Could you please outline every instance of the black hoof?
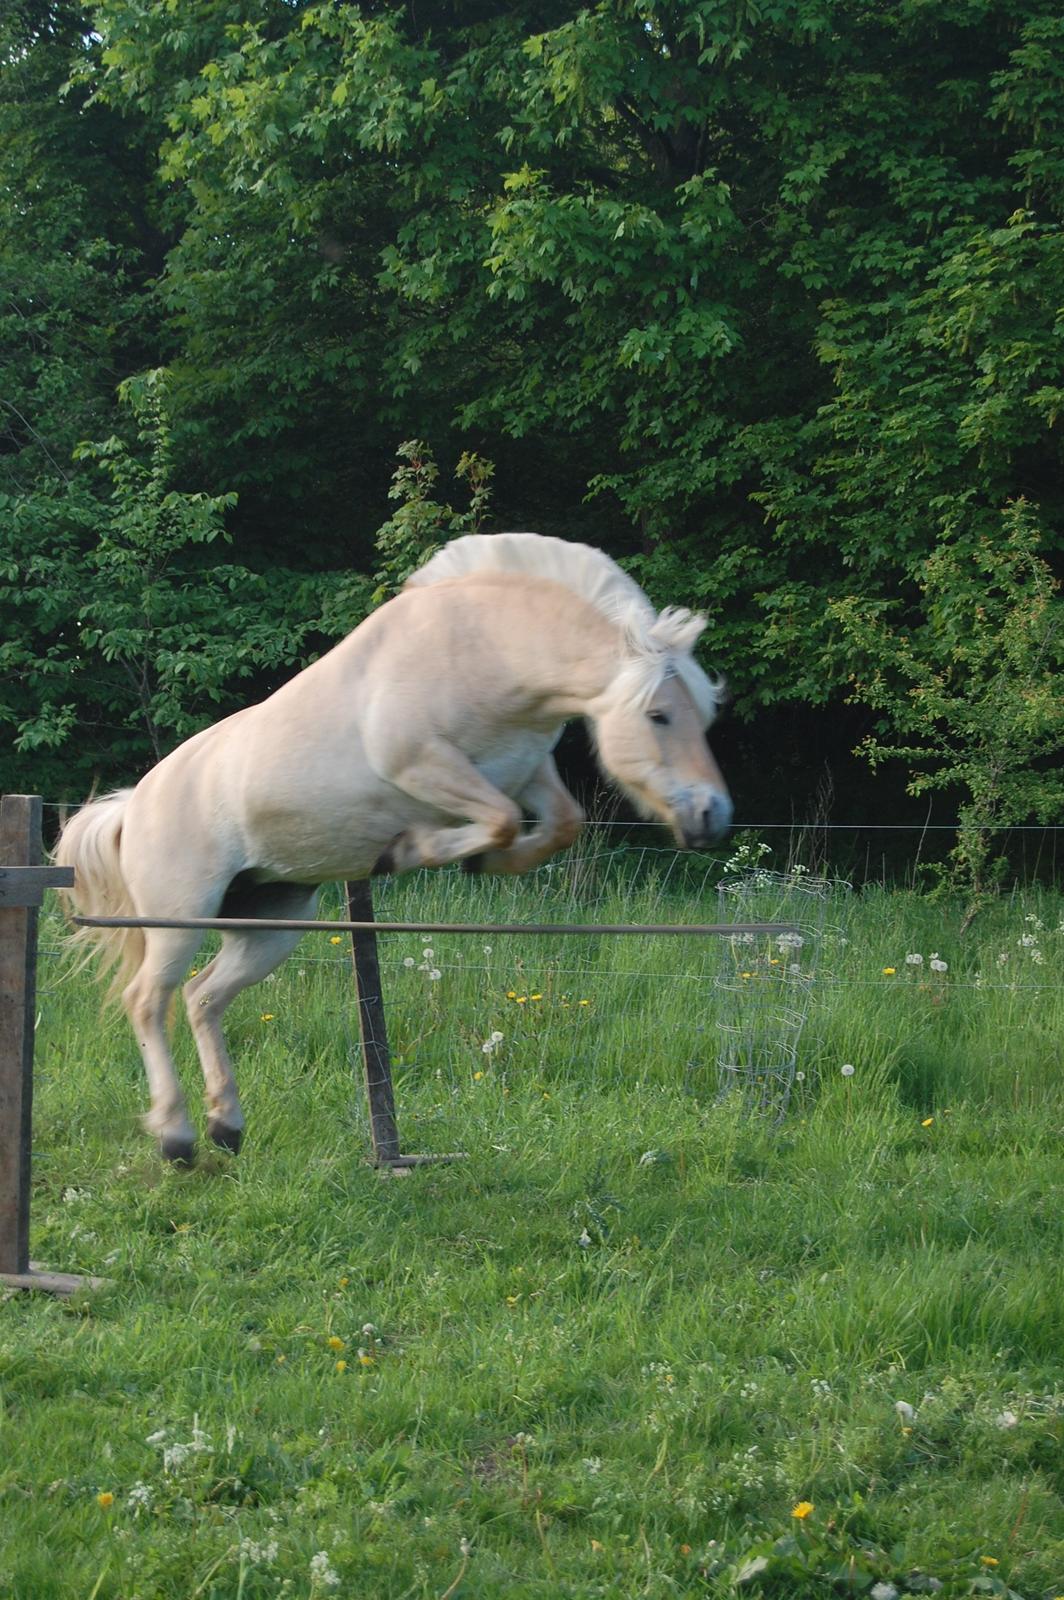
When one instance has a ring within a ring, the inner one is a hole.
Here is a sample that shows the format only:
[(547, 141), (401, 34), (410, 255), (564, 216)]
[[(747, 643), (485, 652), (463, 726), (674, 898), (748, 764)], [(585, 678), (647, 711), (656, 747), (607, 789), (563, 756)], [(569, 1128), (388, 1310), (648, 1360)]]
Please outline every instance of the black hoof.
[(168, 1162), (176, 1166), (191, 1167), (195, 1162), (195, 1145), (193, 1141), (186, 1139), (171, 1137), (165, 1137), (160, 1140), (159, 1146), (162, 1157)]
[(483, 853), (479, 853), (464, 858), (461, 865), (461, 869), (464, 874), (475, 875), (484, 871), (485, 857)]
[(226, 1150), (235, 1155), (239, 1153), (243, 1137), (243, 1129), (228, 1126), (218, 1121), (209, 1121), (207, 1130), (210, 1140), (218, 1147)]

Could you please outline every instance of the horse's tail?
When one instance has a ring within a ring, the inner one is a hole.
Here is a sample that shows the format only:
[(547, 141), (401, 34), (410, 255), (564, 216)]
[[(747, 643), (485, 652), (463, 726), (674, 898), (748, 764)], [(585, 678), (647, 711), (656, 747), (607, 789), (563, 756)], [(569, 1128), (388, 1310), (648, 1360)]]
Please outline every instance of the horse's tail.
[[(75, 869), (75, 887), (61, 892), (68, 909), (85, 916), (131, 916), (137, 913), (120, 868), (119, 851), (124, 814), (133, 790), (124, 788), (90, 801), (64, 823), (53, 856), (55, 863)], [(114, 1002), (142, 963), (145, 944), (143, 931), (138, 928), (108, 928), (82, 927), (69, 937), (71, 946), (83, 948), (85, 954), (76, 971), (97, 951), (101, 954), (101, 975), (112, 972), (106, 1000)]]

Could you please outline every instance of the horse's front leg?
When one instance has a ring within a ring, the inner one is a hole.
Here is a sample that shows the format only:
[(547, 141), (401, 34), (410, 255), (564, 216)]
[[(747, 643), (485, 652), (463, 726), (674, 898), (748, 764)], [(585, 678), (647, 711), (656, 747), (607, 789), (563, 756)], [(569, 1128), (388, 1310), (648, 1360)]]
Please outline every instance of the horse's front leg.
[(580, 832), (584, 817), (582, 809), (562, 783), (552, 756), (547, 755), (518, 797), (524, 808), (536, 818), (535, 825), (526, 833), (519, 835), (509, 847), (486, 852), (476, 863), (477, 870), (500, 874), (518, 874), (527, 872), (574, 842)]
[(449, 815), (469, 819), (465, 824), (410, 828), (399, 835), (376, 862), (374, 872), (403, 872), (422, 867), (440, 866), (488, 852), (506, 851), (518, 835), (522, 812), (517, 804), (487, 780), (460, 750), (437, 738), (419, 747), (415, 761), (381, 773), (404, 793)]

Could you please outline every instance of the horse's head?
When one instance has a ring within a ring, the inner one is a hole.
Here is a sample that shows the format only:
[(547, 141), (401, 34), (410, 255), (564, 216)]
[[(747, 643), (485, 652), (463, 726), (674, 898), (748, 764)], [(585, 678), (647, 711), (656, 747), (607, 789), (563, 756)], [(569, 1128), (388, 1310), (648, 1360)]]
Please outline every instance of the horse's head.
[(642, 812), (665, 821), (681, 848), (701, 848), (720, 838), (730, 825), (733, 809), (729, 793), (706, 740), (706, 732), (716, 713), (720, 690), (694, 661), (691, 650), (706, 621), (686, 611), (669, 609), (656, 618), (636, 612), (624, 620), (624, 649), (618, 672), (594, 708), (593, 717), (599, 757), (606, 771), (631, 797)]

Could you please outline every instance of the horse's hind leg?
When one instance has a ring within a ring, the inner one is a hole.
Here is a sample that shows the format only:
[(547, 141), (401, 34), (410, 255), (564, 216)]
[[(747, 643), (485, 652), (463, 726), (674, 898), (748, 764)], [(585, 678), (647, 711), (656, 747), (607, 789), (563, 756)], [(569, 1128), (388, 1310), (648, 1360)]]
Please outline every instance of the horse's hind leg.
[(144, 1123), (157, 1137), (163, 1156), (170, 1160), (191, 1163), (194, 1151), (194, 1137), (167, 1037), (167, 1020), (170, 1001), (202, 938), (197, 931), (170, 929), (145, 929), (145, 948), (142, 963), (123, 993), (123, 1002), (137, 1039), (149, 1085), (151, 1106)]
[[(301, 938), (301, 933), (267, 929), (261, 932), (228, 931), (223, 936), (222, 948), (206, 967), (185, 985), (184, 997), (204, 1076), (209, 1138), (216, 1144), (235, 1153), (240, 1148), (245, 1124), (232, 1065), (222, 1029), (222, 1017), (229, 1004), (242, 990), (263, 979), (291, 953)], [(302, 885), (267, 884), (243, 890), (238, 900), (223, 907), (223, 914), (284, 919), (303, 919), (314, 916), (317, 892)]]

